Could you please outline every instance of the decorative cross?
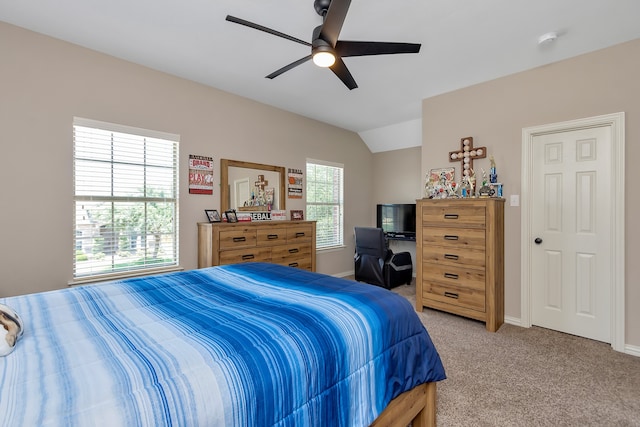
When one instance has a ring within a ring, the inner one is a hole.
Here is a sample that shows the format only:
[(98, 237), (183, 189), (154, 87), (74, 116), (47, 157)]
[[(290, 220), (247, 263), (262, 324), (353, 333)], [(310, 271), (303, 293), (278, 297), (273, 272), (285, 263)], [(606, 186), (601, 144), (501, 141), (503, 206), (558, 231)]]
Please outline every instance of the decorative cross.
[(473, 174), (473, 159), (486, 158), (486, 147), (481, 147), (477, 148), (473, 147), (473, 137), (466, 137), (461, 139), (461, 150), (449, 152), (450, 162), (460, 161), (462, 166), (462, 173), (463, 177), (469, 176)]
[(264, 191), (264, 188), (267, 184), (268, 186), (268, 181), (264, 179), (264, 175), (258, 175), (258, 181), (254, 182), (256, 188), (257, 187), (262, 191)]

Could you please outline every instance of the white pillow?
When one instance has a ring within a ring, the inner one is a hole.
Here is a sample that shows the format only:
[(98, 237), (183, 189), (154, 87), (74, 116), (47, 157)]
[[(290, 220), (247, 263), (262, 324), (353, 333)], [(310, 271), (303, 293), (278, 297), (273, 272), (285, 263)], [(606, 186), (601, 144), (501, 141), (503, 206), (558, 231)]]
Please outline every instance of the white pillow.
[(15, 348), (16, 343), (23, 333), (23, 325), (22, 321), (16, 312), (11, 308), (3, 304), (0, 304), (0, 356), (5, 356), (11, 353)]

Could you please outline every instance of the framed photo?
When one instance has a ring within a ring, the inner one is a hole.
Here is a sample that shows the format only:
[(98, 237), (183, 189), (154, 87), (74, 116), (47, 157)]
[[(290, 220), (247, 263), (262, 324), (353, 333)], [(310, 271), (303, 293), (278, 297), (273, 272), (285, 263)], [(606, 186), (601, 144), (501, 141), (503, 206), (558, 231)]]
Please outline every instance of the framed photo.
[(236, 211), (233, 209), (225, 211), (225, 216), (227, 220), (228, 223), (234, 223), (238, 221)]
[(290, 212), (291, 216), (291, 220), (304, 220), (304, 217), (303, 210), (291, 210)]
[(221, 218), (219, 213), (218, 211), (214, 209), (215, 210), (205, 210), (205, 212), (209, 221), (209, 222), (213, 223), (214, 222), (221, 222)]
[(444, 179), (445, 183), (451, 183), (455, 181), (455, 168), (453, 167), (446, 168), (432, 169), (431, 168), (427, 182), (438, 183)]

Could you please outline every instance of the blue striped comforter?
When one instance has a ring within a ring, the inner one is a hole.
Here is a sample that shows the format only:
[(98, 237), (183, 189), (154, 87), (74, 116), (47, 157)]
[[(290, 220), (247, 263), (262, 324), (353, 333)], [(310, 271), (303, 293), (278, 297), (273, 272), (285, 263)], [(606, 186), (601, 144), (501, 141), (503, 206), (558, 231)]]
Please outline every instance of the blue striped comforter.
[(368, 426), (394, 397), (424, 382), (445, 379), (443, 367), (430, 338), (407, 300), (382, 288), (272, 264), (253, 263), (218, 267), (1, 299), (3, 303), (15, 308), (25, 323), (25, 333), (12, 354), (0, 359), (0, 424), (13, 426)]

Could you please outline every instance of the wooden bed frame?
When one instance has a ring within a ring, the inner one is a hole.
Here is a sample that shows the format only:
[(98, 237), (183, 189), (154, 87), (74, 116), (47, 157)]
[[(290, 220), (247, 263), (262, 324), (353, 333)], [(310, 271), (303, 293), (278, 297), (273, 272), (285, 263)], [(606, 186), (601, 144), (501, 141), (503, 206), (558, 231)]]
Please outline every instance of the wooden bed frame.
[(412, 427), (436, 427), (436, 382), (428, 382), (420, 385), (400, 395), (393, 400), (376, 420), (372, 423), (371, 427), (406, 427), (411, 424)]

